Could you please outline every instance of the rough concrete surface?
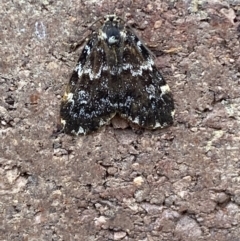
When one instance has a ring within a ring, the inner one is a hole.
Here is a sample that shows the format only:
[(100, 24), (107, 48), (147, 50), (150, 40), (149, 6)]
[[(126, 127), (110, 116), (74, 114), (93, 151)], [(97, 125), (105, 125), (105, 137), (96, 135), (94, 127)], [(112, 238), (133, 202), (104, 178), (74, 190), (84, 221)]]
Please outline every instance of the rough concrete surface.
[[(148, 1), (84, 1), (16, 0), (10, 1), (2, 0), (0, 4), (0, 139), (0, 240), (72, 240), (99, 241), (112, 240), (147, 241), (170, 240), (199, 240), (240, 241), (240, 83), (240, 1), (236, 0), (190, 0), (170, 1), (164, 0)], [(91, 31), (89, 27), (97, 18), (113, 12), (124, 18), (157, 56), (155, 61), (170, 86), (174, 96), (176, 108), (175, 124), (169, 128), (155, 131), (138, 130), (125, 125), (117, 120), (93, 135), (74, 137), (56, 132), (59, 121), (59, 109), (61, 98), (82, 48), (70, 52), (70, 44), (84, 40)]]

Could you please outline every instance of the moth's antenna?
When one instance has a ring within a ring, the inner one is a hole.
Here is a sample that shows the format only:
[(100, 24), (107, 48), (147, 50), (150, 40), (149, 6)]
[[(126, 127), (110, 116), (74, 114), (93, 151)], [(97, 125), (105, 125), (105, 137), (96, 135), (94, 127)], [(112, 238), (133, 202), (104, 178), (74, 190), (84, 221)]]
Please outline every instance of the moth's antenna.
[(110, 10), (109, 4), (109, 0), (107, 1), (108, 11), (108, 16), (110, 14), (109, 10)]
[(125, 3), (123, 7), (124, 10), (121, 15), (121, 19), (125, 19), (125, 15), (127, 11)]
[(126, 19), (127, 14), (128, 16), (129, 10), (129, 0), (125, 0), (127, 1), (124, 1), (123, 7), (123, 11), (124, 11), (122, 15), (124, 16), (124, 19)]
[[(109, 10), (108, 14), (115, 14), (114, 9), (115, 9), (114, 2), (111, 6), (110, 4), (108, 5), (109, 7), (108, 12)], [(108, 4), (109, 2), (109, 0), (108, 0)]]

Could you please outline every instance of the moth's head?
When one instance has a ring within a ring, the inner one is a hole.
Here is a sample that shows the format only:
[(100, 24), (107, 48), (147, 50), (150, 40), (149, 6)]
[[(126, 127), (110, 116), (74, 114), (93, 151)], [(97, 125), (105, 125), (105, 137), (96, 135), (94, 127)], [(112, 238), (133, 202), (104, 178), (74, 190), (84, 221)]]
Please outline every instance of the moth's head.
[(121, 21), (121, 19), (115, 15), (106, 15), (108, 16), (104, 17), (104, 22), (101, 33), (99, 34), (101, 35), (100, 37), (106, 41), (109, 46), (117, 45), (120, 43), (121, 39), (121, 32), (122, 28), (120, 23)]

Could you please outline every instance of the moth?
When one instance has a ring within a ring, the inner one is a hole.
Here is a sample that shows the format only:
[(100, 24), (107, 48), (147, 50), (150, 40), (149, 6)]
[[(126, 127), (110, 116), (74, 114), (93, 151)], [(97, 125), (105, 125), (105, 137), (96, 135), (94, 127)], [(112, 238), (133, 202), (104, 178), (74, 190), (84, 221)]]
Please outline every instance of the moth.
[(153, 56), (129, 26), (125, 23), (123, 19), (115, 15), (107, 15), (98, 31), (93, 31), (79, 58), (75, 69), (73, 72), (62, 99), (60, 110), (61, 122), (65, 133), (76, 135), (80, 134), (85, 135), (93, 132), (97, 130), (102, 126), (108, 124), (113, 117), (117, 114), (121, 117), (143, 128), (151, 129), (162, 128), (173, 124), (174, 108), (174, 101), (168, 85), (154, 64)]

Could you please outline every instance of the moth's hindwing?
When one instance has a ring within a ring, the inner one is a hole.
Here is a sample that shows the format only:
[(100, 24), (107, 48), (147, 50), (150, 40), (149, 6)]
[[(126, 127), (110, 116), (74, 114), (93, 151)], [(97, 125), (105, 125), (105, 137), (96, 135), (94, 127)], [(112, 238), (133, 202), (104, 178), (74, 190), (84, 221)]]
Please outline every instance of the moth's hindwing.
[(164, 127), (173, 123), (174, 103), (169, 87), (166, 83), (159, 71), (155, 67), (153, 59), (150, 53), (128, 26), (126, 26), (122, 20), (114, 15), (107, 15), (103, 25), (98, 32), (93, 32), (88, 42), (84, 48), (70, 80), (62, 100), (60, 113), (64, 131), (69, 134), (87, 134), (97, 130), (100, 127), (108, 123), (113, 116), (117, 113), (124, 118), (145, 128), (152, 129)]

